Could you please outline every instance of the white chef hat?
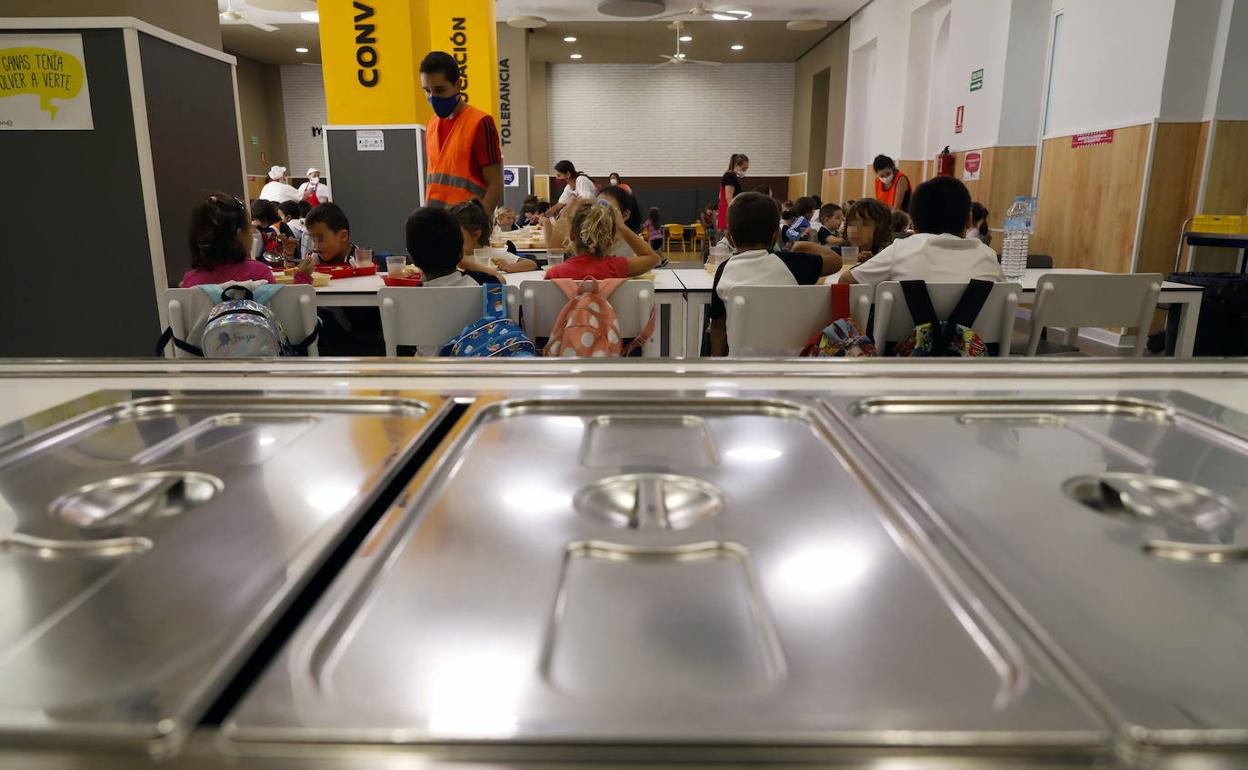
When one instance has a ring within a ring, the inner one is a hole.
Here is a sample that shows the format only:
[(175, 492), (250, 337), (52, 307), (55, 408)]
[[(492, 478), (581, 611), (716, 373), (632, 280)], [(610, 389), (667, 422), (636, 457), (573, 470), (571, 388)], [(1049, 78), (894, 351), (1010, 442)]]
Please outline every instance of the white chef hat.
[(307, 170), (306, 176), (310, 177), (314, 174), (320, 175), (319, 169), (312, 167)]
[(287, 168), (278, 165), (274, 165), (270, 169), (268, 173), (269, 178), (274, 181), (282, 179), (287, 174)]

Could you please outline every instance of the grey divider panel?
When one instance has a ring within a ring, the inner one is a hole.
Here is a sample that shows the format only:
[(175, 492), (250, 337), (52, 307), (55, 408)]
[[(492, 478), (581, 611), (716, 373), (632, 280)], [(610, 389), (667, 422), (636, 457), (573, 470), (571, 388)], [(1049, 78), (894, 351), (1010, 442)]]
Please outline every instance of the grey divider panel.
[(0, 262), (5, 268), (0, 284), (0, 315), (8, 331), (0, 336), (0, 356), (150, 356), (159, 328), (122, 32), (118, 30), (82, 30), (82, 34), (94, 124), (94, 131), (8, 131), (0, 139), (0, 157), (6, 183), (0, 222)]
[(325, 132), (334, 201), (343, 208), (351, 224), (351, 238), (355, 243), (385, 252), (406, 253), (404, 224), (409, 214), (419, 206), (420, 186), (418, 158), (421, 151), (419, 131), (415, 128), (383, 128), (385, 149), (380, 151), (357, 151), (356, 130), (326, 127)]
[(532, 193), (533, 181), (533, 166), (505, 166), (504, 169), (513, 171), (517, 177), (516, 186), (510, 187), (504, 185), (503, 192), (503, 204), (519, 215), (522, 211), (523, 201), (525, 197)]
[(188, 235), (191, 208), (209, 191), (224, 191), (245, 200), (231, 65), (140, 33), (140, 50), (168, 283), (176, 287), (190, 266)]

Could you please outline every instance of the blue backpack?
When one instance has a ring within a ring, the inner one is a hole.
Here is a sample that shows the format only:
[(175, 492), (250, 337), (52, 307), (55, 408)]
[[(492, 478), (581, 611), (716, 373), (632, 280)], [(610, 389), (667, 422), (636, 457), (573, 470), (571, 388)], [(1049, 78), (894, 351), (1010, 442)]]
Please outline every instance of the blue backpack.
[(483, 316), (464, 328), (460, 335), (445, 345), (439, 353), (444, 357), (532, 357), (536, 355), (534, 346), (517, 323), (506, 317), (505, 287), (500, 284), (487, 284), (482, 286), (483, 304)]

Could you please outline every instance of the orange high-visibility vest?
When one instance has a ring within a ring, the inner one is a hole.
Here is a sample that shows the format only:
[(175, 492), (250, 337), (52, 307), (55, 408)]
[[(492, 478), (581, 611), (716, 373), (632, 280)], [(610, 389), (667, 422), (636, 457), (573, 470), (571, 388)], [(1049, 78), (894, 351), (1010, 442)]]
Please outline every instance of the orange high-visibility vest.
[(482, 121), (489, 118), (489, 114), (470, 105), (465, 105), (459, 115), (450, 120), (450, 129), (440, 143), (438, 138), (441, 124), (448, 121), (435, 116), (430, 118), (426, 134), (428, 166), (426, 199), (451, 205), (474, 198), (484, 199), (487, 189), (487, 184), (479, 167), (473, 167), (473, 140)]
[[(895, 170), (892, 182), (889, 189), (885, 190), (878, 176), (875, 178), (875, 198), (886, 205), (890, 208), (894, 208), (896, 203), (896, 195), (901, 179), (909, 179), (899, 170)], [(908, 201), (902, 201), (902, 208), (908, 208)]]

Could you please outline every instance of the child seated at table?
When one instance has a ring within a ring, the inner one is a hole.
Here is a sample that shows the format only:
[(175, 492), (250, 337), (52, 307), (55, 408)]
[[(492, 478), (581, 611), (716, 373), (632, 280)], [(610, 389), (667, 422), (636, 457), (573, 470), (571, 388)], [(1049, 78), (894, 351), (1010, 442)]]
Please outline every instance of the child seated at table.
[(835, 251), (809, 242), (794, 243), (791, 251), (771, 252), (778, 236), (779, 209), (774, 199), (752, 192), (736, 196), (728, 207), (728, 239), (737, 253), (719, 265), (712, 286), (711, 304), (708, 313), (710, 320), (710, 355), (722, 356), (727, 354), (726, 318), (726, 301), (729, 289), (735, 286), (790, 286), (816, 284), (821, 277), (835, 273), (841, 269), (841, 258)]
[(820, 226), (816, 235), (816, 243), (830, 247), (837, 247), (849, 244), (842, 232), (845, 219), (842, 207), (834, 203), (828, 203), (821, 207), (819, 216)]
[(916, 234), (897, 241), (850, 270), (843, 282), (875, 285), (887, 281), (920, 280), (937, 283), (961, 283), (976, 279), (999, 282), (1005, 279), (995, 252), (978, 238), (964, 238), (971, 212), (971, 197), (964, 184), (955, 177), (938, 176), (919, 185), (912, 194), (910, 210)]
[(893, 211), (891, 219), (891, 228), (895, 240), (906, 238), (913, 234), (911, 219), (904, 211)]
[(806, 196), (799, 198), (795, 203), (793, 209), (794, 218), (784, 233), (786, 240), (794, 242), (806, 240), (812, 228), (811, 218), (817, 209), (815, 198)]
[[(220, 191), (209, 195), (192, 209), (189, 242), (192, 269), (184, 275), (179, 287), (185, 288), (206, 284), (225, 284), (256, 280), (275, 283), (273, 273), (265, 264), (249, 258), (253, 231), (253, 227), (245, 205), (233, 196)], [(295, 277), (297, 282), (310, 284), (311, 263), (301, 266)]]
[(422, 270), (422, 287), (447, 287), (476, 286), (486, 283), (499, 283), (497, 277), (484, 273), (460, 271), (459, 265), (463, 255), (464, 233), (462, 226), (447, 209), (426, 206), (419, 208), (410, 215), (405, 224), (406, 245), (414, 264)]
[[(462, 258), (459, 268), (479, 272), (490, 273), (500, 270), (504, 272), (521, 272), (534, 271), (538, 269), (537, 263), (530, 259), (520, 257), (505, 249), (491, 247), (489, 243), (491, 232), (489, 220), (481, 203), (476, 198), (453, 205), (448, 211), (458, 223), (462, 233)], [(477, 250), (484, 251), (484, 261), (475, 254)]]
[(350, 240), (350, 223), (345, 213), (336, 203), (326, 202), (312, 208), (304, 221), (313, 245), (316, 265), (340, 265), (353, 264), (356, 245)]
[[(606, 200), (590, 200), (578, 199), (568, 206), (563, 216), (569, 217), (570, 231), (569, 240), (576, 254), (560, 264), (550, 267), (545, 274), (546, 279), (629, 278), (644, 274), (654, 268), (660, 261), (660, 257), (641, 236), (629, 229), (621, 211)], [(621, 238), (636, 256), (609, 256), (610, 252)]]
[(516, 213), (506, 206), (495, 209), (495, 231), (502, 233), (514, 231), (518, 229)]

